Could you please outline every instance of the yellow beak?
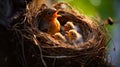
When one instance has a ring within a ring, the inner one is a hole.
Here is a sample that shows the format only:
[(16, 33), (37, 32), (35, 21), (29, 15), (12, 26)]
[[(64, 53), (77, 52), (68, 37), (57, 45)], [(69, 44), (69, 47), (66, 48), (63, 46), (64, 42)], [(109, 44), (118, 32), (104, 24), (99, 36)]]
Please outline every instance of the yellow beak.
[(57, 14), (60, 10), (58, 10), (52, 15), (55, 17), (63, 17), (61, 15)]

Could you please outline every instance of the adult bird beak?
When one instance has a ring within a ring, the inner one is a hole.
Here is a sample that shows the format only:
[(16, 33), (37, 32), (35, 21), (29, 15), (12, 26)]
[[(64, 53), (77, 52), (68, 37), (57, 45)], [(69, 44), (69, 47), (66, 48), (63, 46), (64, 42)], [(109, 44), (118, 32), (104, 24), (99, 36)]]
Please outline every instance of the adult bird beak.
[(58, 10), (52, 15), (55, 17), (63, 17), (61, 15), (57, 14), (60, 10)]

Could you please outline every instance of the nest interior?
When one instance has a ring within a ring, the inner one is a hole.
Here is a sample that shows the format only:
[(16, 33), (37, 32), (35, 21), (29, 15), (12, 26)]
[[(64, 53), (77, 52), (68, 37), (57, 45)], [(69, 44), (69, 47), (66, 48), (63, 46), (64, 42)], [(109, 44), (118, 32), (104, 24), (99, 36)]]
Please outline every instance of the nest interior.
[[(101, 30), (99, 25), (94, 21), (90, 19), (85, 16), (78, 14), (72, 7), (66, 3), (62, 2), (63, 3), (57, 3), (53, 5), (53, 9), (54, 8), (61, 11), (58, 12), (63, 16), (58, 18), (59, 21), (62, 26), (68, 21), (72, 21), (75, 25), (78, 25), (81, 31), (78, 33), (81, 33), (83, 37), (84, 42), (76, 47), (77, 46), (71, 45), (70, 45), (61, 41), (59, 41), (55, 39), (49, 34), (41, 31), (34, 25), (34, 21), (35, 21), (40, 18), (36, 15), (39, 15), (40, 12), (49, 7), (45, 6), (45, 5), (40, 8), (38, 12), (34, 13), (34, 8), (32, 12), (35, 14), (30, 13), (31, 9), (23, 11), (22, 13), (17, 14), (17, 18), (13, 18), (13, 20), (9, 29), (4, 28), (4, 26), (0, 26), (0, 31), (3, 31), (1, 32), (0, 33), (0, 64), (1, 62), (0, 66), (5, 67), (48, 67), (112, 67), (112, 65), (107, 62), (106, 59), (105, 52), (106, 54), (106, 42), (105, 33)], [(64, 4), (70, 7), (68, 10), (61, 8), (61, 4)]]

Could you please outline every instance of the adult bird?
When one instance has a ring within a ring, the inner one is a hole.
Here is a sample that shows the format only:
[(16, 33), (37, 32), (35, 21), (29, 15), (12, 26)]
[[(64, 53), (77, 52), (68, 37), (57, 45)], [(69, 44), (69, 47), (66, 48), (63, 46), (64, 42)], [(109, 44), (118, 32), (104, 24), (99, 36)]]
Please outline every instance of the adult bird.
[(44, 32), (46, 32), (52, 35), (53, 35), (58, 32), (60, 31), (60, 24), (58, 20), (56, 19), (62, 15), (60, 15), (56, 14), (60, 11), (59, 10), (51, 9), (52, 8), (47, 8), (43, 10), (39, 13), (41, 14), (38, 14), (38, 18), (39, 18), (37, 21), (38, 25), (38, 29)]

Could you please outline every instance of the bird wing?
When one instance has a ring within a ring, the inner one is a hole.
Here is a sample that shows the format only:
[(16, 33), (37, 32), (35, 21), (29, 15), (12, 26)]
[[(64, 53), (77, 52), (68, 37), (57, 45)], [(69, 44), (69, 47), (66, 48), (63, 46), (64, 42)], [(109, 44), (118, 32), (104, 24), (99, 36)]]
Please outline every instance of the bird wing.
[(49, 23), (41, 19), (39, 22), (39, 27), (38, 25), (39, 30), (43, 31), (44, 32), (48, 32), (50, 25)]

